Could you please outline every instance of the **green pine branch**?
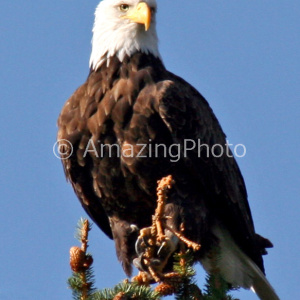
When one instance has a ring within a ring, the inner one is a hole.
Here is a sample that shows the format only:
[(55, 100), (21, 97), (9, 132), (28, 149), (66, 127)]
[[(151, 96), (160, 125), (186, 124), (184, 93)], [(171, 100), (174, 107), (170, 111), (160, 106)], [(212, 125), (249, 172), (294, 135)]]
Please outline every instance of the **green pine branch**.
[(206, 300), (237, 300), (239, 299), (234, 299), (229, 293), (233, 290), (230, 284), (227, 283), (222, 277), (217, 266), (221, 256), (219, 249), (220, 248), (213, 248), (210, 252), (209, 254), (211, 259), (211, 272), (210, 274), (206, 276), (206, 281), (204, 289), (204, 295), (203, 299)]
[(238, 300), (233, 298), (233, 296), (229, 294), (232, 289), (230, 287), (226, 281), (218, 274), (211, 274), (206, 277), (206, 284), (205, 284), (203, 300)]
[(93, 270), (94, 269), (90, 268), (89, 269), (82, 272), (73, 272), (71, 277), (68, 280), (68, 284), (72, 291), (73, 299), (76, 300), (89, 300), (93, 299), (92, 297), (96, 289), (94, 287), (94, 277)]
[(142, 285), (138, 285), (137, 283), (131, 283), (125, 280), (124, 282), (117, 285), (114, 288), (101, 290), (95, 292), (92, 297), (93, 300), (113, 300), (126, 299), (151, 300), (158, 300), (160, 299), (160, 295), (156, 292), (151, 289), (151, 287)]
[(197, 286), (195, 277), (197, 273), (193, 267), (193, 253), (189, 249), (186, 253), (182, 252), (178, 254), (174, 254), (174, 258), (175, 260), (173, 268), (175, 272), (179, 274), (182, 279), (177, 290), (176, 289), (175, 298), (177, 300), (202, 299), (202, 293), (199, 287)]
[[(193, 252), (190, 250), (174, 254), (174, 265), (173, 272), (165, 275), (165, 279), (155, 288), (152, 288), (148, 285), (141, 285), (136, 282), (129, 282), (127, 279), (110, 289), (97, 290), (94, 286), (95, 283), (93, 269), (91, 266), (93, 261), (91, 254), (87, 253), (88, 243), (88, 233), (91, 229), (91, 226), (87, 220), (81, 219), (78, 223), (76, 233), (76, 237), (81, 243), (81, 247), (72, 247), (70, 251), (70, 264), (73, 271), (72, 275), (68, 280), (68, 284), (72, 292), (74, 300), (158, 300), (167, 295), (173, 294), (176, 300), (236, 300), (229, 294), (232, 289), (222, 278), (218, 272), (217, 268), (213, 268), (212, 274), (208, 275), (206, 279), (206, 283), (202, 293), (196, 282), (196, 272), (193, 266)], [(215, 255), (216, 260), (219, 259), (218, 255)]]
[(68, 284), (72, 291), (73, 299), (76, 300), (90, 300), (95, 291), (94, 284), (94, 276), (92, 267), (93, 259), (91, 254), (87, 253), (88, 243), (88, 233), (91, 229), (91, 225), (87, 219), (80, 219), (77, 225), (75, 236), (81, 243), (81, 247), (74, 246), (70, 250), (70, 265), (73, 272), (71, 277), (68, 280)]

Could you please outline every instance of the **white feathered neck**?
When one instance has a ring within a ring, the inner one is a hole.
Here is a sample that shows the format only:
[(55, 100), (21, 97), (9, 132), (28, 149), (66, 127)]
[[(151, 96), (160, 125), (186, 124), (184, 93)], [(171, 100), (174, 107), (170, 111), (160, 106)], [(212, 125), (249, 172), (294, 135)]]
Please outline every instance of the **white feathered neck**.
[[(126, 55), (130, 56), (138, 51), (152, 54), (156, 57), (159, 57), (158, 45), (158, 41), (155, 24), (155, 12), (152, 16), (152, 19), (150, 27), (148, 31), (145, 31), (143, 25), (134, 23), (126, 19), (121, 19), (122, 13), (119, 9), (120, 5), (125, 3), (133, 6), (138, 4), (140, 0), (128, 0), (124, 1), (108, 0), (103, 0), (96, 9), (95, 14), (95, 20), (93, 29), (92, 50), (90, 60), (90, 68), (96, 70), (105, 62), (109, 65), (110, 58), (116, 55), (121, 62)], [(143, 0), (151, 7), (156, 8), (156, 0)]]

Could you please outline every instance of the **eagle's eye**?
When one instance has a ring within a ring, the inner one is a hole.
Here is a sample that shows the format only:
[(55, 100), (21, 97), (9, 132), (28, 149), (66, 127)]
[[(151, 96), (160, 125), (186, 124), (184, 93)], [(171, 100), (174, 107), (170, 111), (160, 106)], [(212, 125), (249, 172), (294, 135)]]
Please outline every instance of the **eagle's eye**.
[(127, 4), (121, 4), (119, 7), (122, 12), (127, 12), (129, 8), (129, 5)]

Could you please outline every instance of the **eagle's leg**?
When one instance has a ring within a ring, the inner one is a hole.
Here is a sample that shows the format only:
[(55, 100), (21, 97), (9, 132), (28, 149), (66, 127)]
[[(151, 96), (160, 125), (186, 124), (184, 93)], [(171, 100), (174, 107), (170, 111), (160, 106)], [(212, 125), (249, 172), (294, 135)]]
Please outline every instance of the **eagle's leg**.
[(184, 228), (183, 224), (181, 224), (180, 229), (181, 232), (176, 231), (171, 224), (173, 223), (173, 215), (167, 215), (166, 208), (167, 193), (173, 183), (172, 176), (168, 176), (159, 181), (158, 180), (157, 195), (157, 207), (152, 218), (152, 226), (140, 230), (140, 233), (135, 246), (138, 257), (134, 259), (133, 263), (139, 270), (148, 273), (149, 277), (156, 282), (161, 282), (164, 277), (164, 269), (167, 264), (170, 257), (178, 247), (179, 242), (196, 251), (200, 249), (200, 245), (185, 238), (183, 234)]
[[(138, 257), (134, 259), (133, 264), (141, 271), (138, 276), (134, 278), (135, 281), (142, 282), (146, 283), (151, 281), (160, 282), (162, 278), (162, 271), (167, 261), (169, 256), (169, 251), (163, 251), (159, 254), (160, 244), (156, 244), (156, 237), (152, 233), (152, 227), (148, 227), (142, 229), (136, 243), (136, 252)], [(145, 273), (149, 276), (145, 276), (144, 272)], [(165, 255), (168, 256), (166, 259)]]
[[(174, 182), (171, 175), (165, 177), (158, 181), (157, 194), (157, 207), (155, 213), (153, 217), (152, 234), (156, 237), (156, 241), (162, 245), (166, 240), (168, 238), (165, 233), (165, 229), (167, 229), (173, 234), (189, 248), (191, 248), (195, 251), (200, 250), (200, 245), (196, 243), (185, 238), (181, 233), (176, 231), (171, 227), (166, 224), (166, 220), (172, 217), (165, 216), (165, 210), (168, 190), (171, 189), (172, 185)], [(182, 231), (185, 229), (182, 223), (180, 230)]]
[(148, 272), (151, 277), (157, 282), (161, 281), (162, 277), (162, 272), (170, 256), (176, 248), (178, 241), (178, 239), (173, 240), (173, 238), (166, 235), (165, 228), (166, 223), (165, 210), (168, 189), (170, 189), (173, 182), (172, 176), (167, 176), (158, 181), (157, 194), (157, 207), (152, 218), (152, 226), (147, 228), (142, 229), (136, 243), (136, 253), (138, 254), (138, 258), (134, 259), (134, 265), (140, 270)]

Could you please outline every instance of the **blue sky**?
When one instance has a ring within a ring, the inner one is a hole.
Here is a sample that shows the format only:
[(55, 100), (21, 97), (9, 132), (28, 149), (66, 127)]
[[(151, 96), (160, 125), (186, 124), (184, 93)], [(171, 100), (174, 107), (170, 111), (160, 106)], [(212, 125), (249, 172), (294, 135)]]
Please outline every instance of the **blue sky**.
[[(300, 191), (300, 26), (300, 1), (263, 0), (239, 1), (182, 1), (160, 0), (159, 4), (158, 27), (161, 54), (168, 69), (190, 82), (206, 97), (221, 123), (230, 143), (246, 145), (246, 157), (237, 159), (246, 182), (250, 203), (257, 232), (269, 238), (275, 246), (265, 258), (267, 276), (282, 299), (299, 299), (300, 247), (299, 197)], [(74, 229), (78, 219), (85, 215), (70, 186), (65, 180), (60, 161), (53, 155), (52, 149), (56, 136), (56, 120), (65, 101), (87, 77), (93, 14), (98, 1), (30, 1), (0, 1), (0, 94), (1, 153), (0, 157), (1, 207), (0, 232), (1, 240), (0, 255), (1, 259), (0, 290), (0, 299), (71, 299), (71, 293), (67, 288), (66, 281), (70, 274), (68, 249), (77, 242), (73, 237)], [(124, 276), (115, 256), (114, 246), (95, 225), (90, 237), (90, 251), (94, 256), (97, 288), (110, 287), (122, 280)], [(251, 291), (245, 291), (234, 294), (244, 300), (258, 299)], [(198, 267), (199, 286), (203, 281), (203, 274)]]

